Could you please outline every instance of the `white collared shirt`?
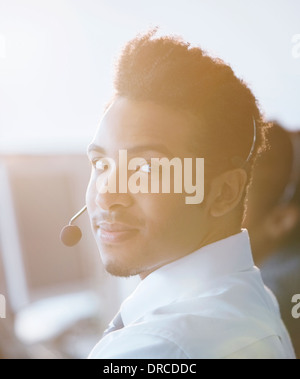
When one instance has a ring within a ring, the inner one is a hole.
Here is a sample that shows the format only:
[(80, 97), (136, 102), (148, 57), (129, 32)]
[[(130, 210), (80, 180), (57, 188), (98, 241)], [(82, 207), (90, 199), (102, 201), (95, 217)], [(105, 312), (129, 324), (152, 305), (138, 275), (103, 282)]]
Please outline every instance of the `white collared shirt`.
[(281, 320), (276, 300), (263, 284), (259, 270), (254, 266), (247, 230), (238, 234), (206, 246), (178, 260), (161, 267), (146, 277), (131, 295), (121, 304), (120, 313), (124, 324), (123, 328), (112, 332), (103, 337), (90, 354), (90, 359), (200, 359), (241, 358), (271, 358), (275, 359), (296, 358), (287, 332)]

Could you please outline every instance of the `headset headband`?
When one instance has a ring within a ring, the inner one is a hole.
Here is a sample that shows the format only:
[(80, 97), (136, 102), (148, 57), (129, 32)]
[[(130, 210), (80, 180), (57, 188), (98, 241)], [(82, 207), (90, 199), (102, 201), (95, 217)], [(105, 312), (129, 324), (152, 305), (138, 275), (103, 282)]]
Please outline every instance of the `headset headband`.
[(235, 156), (231, 158), (231, 162), (236, 166), (240, 168), (244, 168), (249, 162), (253, 155), (255, 148), (257, 136), (257, 131), (256, 122), (254, 118), (255, 117), (252, 117), (253, 121), (253, 138), (252, 145), (250, 151), (246, 160), (244, 161), (241, 157)]

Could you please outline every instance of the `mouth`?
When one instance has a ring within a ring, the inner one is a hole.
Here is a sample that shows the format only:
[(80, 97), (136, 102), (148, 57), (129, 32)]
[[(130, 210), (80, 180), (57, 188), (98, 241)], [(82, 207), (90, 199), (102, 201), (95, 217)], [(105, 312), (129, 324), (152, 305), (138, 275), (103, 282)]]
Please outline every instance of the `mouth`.
[(99, 238), (102, 243), (121, 243), (131, 239), (132, 238), (137, 235), (137, 234), (139, 230), (138, 229), (131, 226), (125, 224), (115, 223), (100, 222), (100, 223), (96, 225), (96, 228), (97, 234)]

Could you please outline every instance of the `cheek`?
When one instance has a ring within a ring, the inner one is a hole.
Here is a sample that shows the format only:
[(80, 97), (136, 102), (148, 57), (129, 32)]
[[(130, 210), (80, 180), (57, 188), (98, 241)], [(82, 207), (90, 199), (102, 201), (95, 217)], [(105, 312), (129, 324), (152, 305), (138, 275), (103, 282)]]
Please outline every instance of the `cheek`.
[(193, 205), (185, 205), (185, 197), (181, 194), (148, 194), (148, 196), (143, 199), (139, 199), (140, 208), (143, 209), (144, 216), (146, 220), (148, 232), (154, 234), (161, 234), (165, 236), (175, 235), (173, 233), (181, 232), (190, 226), (191, 223), (195, 222), (192, 209)]

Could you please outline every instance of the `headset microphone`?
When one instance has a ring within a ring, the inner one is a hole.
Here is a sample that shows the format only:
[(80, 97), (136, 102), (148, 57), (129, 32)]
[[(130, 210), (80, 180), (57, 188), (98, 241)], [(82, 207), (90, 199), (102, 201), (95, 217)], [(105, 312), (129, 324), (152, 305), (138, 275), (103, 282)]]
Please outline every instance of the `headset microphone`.
[(73, 222), (87, 210), (87, 206), (85, 205), (77, 214), (72, 217), (68, 225), (63, 228), (60, 235), (60, 238), (64, 245), (71, 247), (77, 244), (80, 240), (82, 236), (82, 232), (78, 226), (72, 225)]

